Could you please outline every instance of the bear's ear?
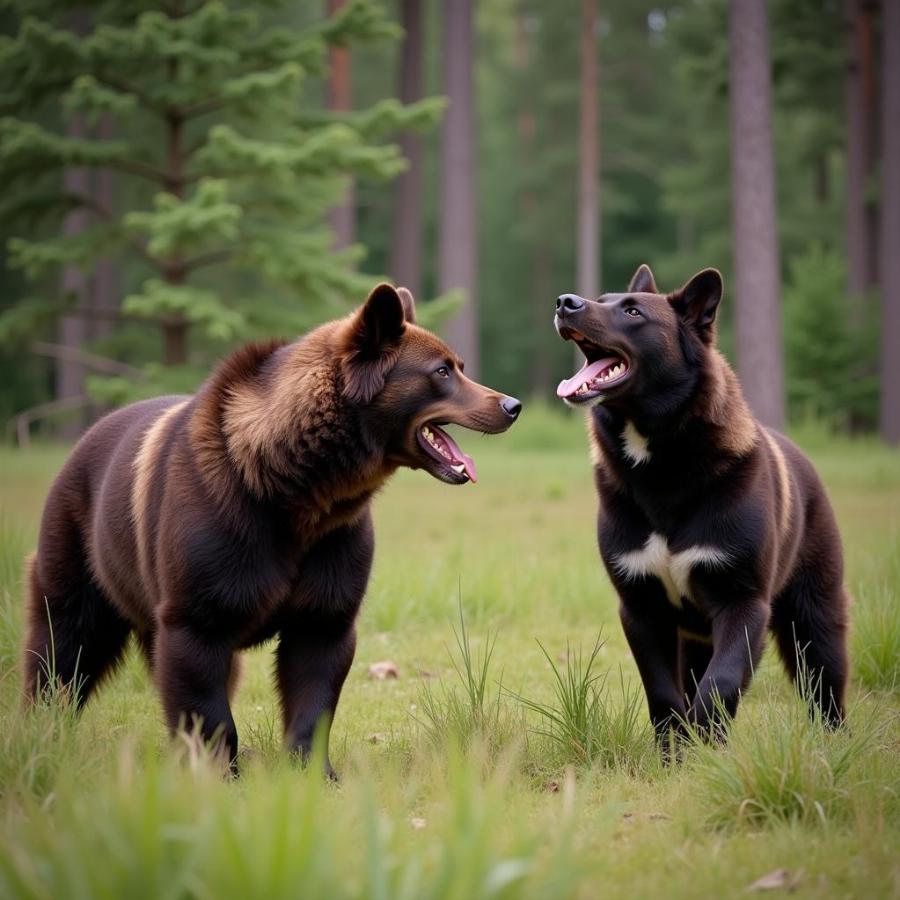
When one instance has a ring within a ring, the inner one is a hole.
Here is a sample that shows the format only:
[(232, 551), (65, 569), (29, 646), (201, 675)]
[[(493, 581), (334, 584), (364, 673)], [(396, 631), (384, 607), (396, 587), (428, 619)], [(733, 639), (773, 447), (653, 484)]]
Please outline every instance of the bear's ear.
[(627, 291), (629, 293), (659, 293), (653, 274), (650, 268), (647, 264), (641, 264), (636, 271), (629, 284)]
[(397, 293), (400, 298), (403, 308), (406, 323), (415, 324), (416, 322), (415, 300), (410, 290), (404, 287), (397, 287)]
[(717, 269), (709, 268), (694, 275), (684, 286), (669, 297), (670, 303), (682, 319), (693, 326), (705, 342), (711, 342), (713, 335), (713, 328), (718, 306), (723, 296), (723, 278)]
[(380, 283), (373, 288), (367, 299), (354, 316), (352, 326), (354, 342), (361, 351), (376, 356), (383, 347), (397, 340), (404, 331), (405, 313), (403, 301), (396, 288), (387, 283)]
[(380, 283), (374, 288), (365, 302), (349, 320), (340, 355), (341, 369), (344, 381), (343, 394), (354, 402), (368, 403), (383, 388), (386, 373), (395, 362), (399, 352), (399, 340), (405, 330), (405, 312), (403, 299), (394, 287), (386, 283)]

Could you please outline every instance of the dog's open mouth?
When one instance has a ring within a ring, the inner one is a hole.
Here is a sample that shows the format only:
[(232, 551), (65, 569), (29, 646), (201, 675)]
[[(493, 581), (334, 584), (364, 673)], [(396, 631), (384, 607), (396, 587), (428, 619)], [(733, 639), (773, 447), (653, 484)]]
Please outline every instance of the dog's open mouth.
[(474, 460), (460, 449), (454, 440), (441, 428), (435, 423), (430, 422), (422, 425), (417, 431), (417, 439), (425, 454), (437, 465), (435, 474), (443, 480), (458, 484), (477, 481), (477, 474)]
[(586, 359), (584, 366), (573, 376), (560, 382), (556, 392), (559, 397), (572, 404), (584, 403), (601, 398), (609, 391), (624, 382), (629, 376), (631, 368), (629, 362), (625, 356), (615, 351), (595, 345), (579, 332), (569, 329), (561, 329), (560, 334), (564, 339), (574, 341), (585, 355)]

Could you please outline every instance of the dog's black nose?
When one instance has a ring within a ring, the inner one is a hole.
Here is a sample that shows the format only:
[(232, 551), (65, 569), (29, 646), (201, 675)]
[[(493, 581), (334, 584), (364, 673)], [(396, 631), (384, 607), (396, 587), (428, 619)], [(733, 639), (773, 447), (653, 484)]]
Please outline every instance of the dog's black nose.
[(556, 310), (558, 314), (565, 315), (575, 312), (584, 308), (586, 304), (584, 299), (577, 295), (573, 294), (563, 294), (558, 297), (556, 303)]
[(519, 415), (522, 408), (522, 404), (518, 399), (511, 397), (503, 397), (505, 398), (499, 403), (508, 416), (515, 420)]

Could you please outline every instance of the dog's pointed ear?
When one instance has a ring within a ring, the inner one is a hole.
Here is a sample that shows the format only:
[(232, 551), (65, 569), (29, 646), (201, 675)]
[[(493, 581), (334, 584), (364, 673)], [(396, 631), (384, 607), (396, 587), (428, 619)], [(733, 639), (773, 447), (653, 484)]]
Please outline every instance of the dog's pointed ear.
[(629, 293), (659, 293), (653, 274), (650, 268), (647, 264), (641, 264), (636, 271), (629, 284), (627, 291)]
[(344, 383), (343, 393), (347, 398), (355, 402), (368, 403), (383, 388), (386, 373), (396, 360), (399, 350), (399, 340), (406, 328), (406, 314), (403, 300), (398, 290), (388, 283), (380, 283), (373, 288), (366, 301), (351, 317), (348, 323), (340, 353), (341, 367)]
[(415, 300), (411, 291), (404, 287), (398, 287), (396, 290), (402, 304), (406, 323), (416, 324), (416, 319)]
[(670, 296), (670, 303), (683, 320), (691, 324), (706, 342), (712, 341), (713, 328), (718, 306), (723, 296), (723, 280), (719, 271), (712, 267), (701, 271), (695, 275), (680, 289)]

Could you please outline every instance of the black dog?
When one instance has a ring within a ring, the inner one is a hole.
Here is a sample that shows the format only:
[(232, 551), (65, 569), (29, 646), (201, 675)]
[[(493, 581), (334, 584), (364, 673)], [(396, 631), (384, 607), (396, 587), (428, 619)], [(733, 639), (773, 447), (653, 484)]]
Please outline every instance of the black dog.
[(606, 294), (594, 302), (568, 293), (557, 300), (555, 325), (562, 339), (575, 341), (588, 359), (580, 372), (560, 384), (557, 394), (572, 406), (591, 407), (590, 434), (600, 508), (598, 531), (601, 556), (620, 597), (620, 618), (645, 686), (651, 719), (661, 739), (684, 719), (721, 734), (721, 709), (732, 717), (760, 656), (767, 626), (774, 633), (783, 663), (800, 688), (812, 685), (811, 700), (831, 726), (842, 722), (847, 666), (846, 638), (848, 598), (842, 584), (843, 568), (840, 538), (826, 493), (810, 462), (790, 440), (758, 423), (751, 415), (736, 376), (714, 346), (716, 311), (724, 289), (718, 271), (705, 269), (674, 294), (659, 294), (649, 267), (640, 266), (625, 294)]

